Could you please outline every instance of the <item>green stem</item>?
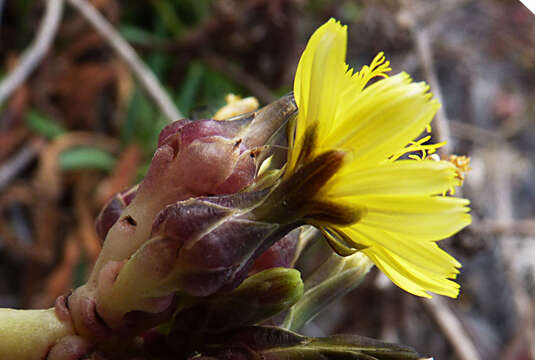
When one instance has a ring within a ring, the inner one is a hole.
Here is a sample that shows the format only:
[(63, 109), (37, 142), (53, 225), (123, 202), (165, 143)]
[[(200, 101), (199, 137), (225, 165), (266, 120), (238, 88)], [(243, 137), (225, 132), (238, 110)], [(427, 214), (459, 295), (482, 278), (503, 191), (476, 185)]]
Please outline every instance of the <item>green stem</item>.
[(39, 360), (44, 359), (52, 346), (60, 339), (66, 336), (74, 334), (74, 330), (70, 321), (61, 321), (58, 317), (54, 308), (44, 310), (26, 310), (0, 309), (0, 358), (5, 359), (30, 360)]
[(281, 327), (293, 331), (299, 331), (307, 322), (311, 320), (336, 299), (346, 294), (357, 287), (362, 281), (373, 265), (370, 259), (362, 253), (359, 252), (355, 254), (347, 257), (341, 257), (335, 254), (315, 271), (305, 282), (305, 292), (301, 299), (294, 305), (290, 309)]

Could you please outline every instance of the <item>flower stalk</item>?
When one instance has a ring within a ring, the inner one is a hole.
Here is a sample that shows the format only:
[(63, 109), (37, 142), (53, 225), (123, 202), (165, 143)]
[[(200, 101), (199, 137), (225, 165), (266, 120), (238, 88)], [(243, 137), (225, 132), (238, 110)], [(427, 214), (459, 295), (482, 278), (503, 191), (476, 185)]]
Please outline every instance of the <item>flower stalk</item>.
[(65, 337), (75, 334), (71, 321), (60, 318), (54, 308), (44, 310), (26, 310), (0, 309), (0, 347), (0, 354), (5, 358), (22, 360), (45, 359), (47, 355), (56, 342)]
[(299, 301), (289, 309), (288, 313), (281, 326), (286, 329), (293, 331), (299, 331), (307, 322), (311, 320), (335, 300), (359, 286), (369, 271), (373, 266), (373, 262), (363, 253), (358, 252), (345, 258), (334, 253), (310, 275), (304, 282), (305, 292)]

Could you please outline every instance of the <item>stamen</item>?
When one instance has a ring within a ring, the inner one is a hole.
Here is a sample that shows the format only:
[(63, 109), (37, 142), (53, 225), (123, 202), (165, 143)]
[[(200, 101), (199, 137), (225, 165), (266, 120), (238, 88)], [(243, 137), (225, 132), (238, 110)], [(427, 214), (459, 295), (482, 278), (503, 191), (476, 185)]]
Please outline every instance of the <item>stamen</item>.
[(393, 155), (390, 159), (391, 161), (395, 161), (404, 155), (415, 152), (421, 152), (421, 155), (413, 154), (408, 155), (408, 157), (414, 160), (424, 160), (428, 158), (428, 156), (435, 153), (437, 149), (445, 145), (447, 142), (443, 142), (434, 144), (424, 144), (431, 139), (431, 136), (426, 136), (418, 140), (410, 142), (410, 145), (403, 149), (399, 152)]
[(345, 70), (348, 74), (354, 81), (358, 81), (358, 85), (354, 87), (359, 91), (362, 90), (366, 85), (369, 81), (375, 77), (387, 78), (388, 76), (387, 72), (393, 70), (390, 66), (390, 62), (386, 60), (386, 58), (383, 52), (378, 53), (369, 66), (365, 65), (361, 68), (361, 70), (352, 74), (353, 69)]
[[(453, 164), (456, 168), (456, 176), (455, 176), (458, 180), (458, 184), (455, 186), (462, 186), (466, 174), (471, 170), (470, 163), (471, 158), (464, 155), (460, 156), (456, 155), (450, 155), (447, 161)], [(436, 154), (434, 154), (426, 157), (427, 160), (441, 161), (440, 156)], [(453, 186), (442, 194), (444, 197), (449, 192), (450, 196), (455, 194), (455, 187)]]
[(465, 175), (471, 170), (470, 163), (471, 158), (464, 155), (460, 156), (456, 155), (450, 155), (448, 161), (455, 165), (456, 169), (457, 177), (461, 182), (461, 185), (465, 178)]

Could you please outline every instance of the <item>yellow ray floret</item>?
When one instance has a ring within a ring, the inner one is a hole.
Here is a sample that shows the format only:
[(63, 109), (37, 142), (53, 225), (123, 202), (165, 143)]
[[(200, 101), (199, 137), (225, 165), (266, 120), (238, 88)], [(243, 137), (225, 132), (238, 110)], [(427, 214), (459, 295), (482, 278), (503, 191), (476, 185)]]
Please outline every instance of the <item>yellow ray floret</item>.
[[(320, 228), (335, 251), (345, 256), (361, 249), (396, 285), (415, 295), (429, 297), (428, 291), (456, 298), (460, 286), (453, 281), (461, 264), (437, 246), (436, 241), (449, 237), (470, 223), (468, 200), (442, 196), (448, 189), (461, 184), (456, 167), (449, 162), (428, 160), (427, 155), (432, 153), (442, 144), (428, 144), (429, 137), (415, 140), (426, 130), (440, 105), (429, 92), (429, 87), (424, 83), (414, 83), (405, 72), (388, 78), (389, 64), (381, 52), (369, 65), (354, 73), (345, 62), (347, 38), (346, 28), (332, 18), (313, 34), (299, 62), (294, 83), (294, 94), (299, 112), (289, 131), (289, 153), (284, 178), (288, 179), (323, 154), (333, 151), (343, 155), (343, 163), (315, 193), (311, 202), (318, 204), (331, 204), (337, 208), (356, 212), (351, 223), (335, 223), (325, 216), (307, 216), (307, 222)], [(399, 160), (408, 154), (409, 159)], [(370, 84), (373, 78), (379, 79)]]

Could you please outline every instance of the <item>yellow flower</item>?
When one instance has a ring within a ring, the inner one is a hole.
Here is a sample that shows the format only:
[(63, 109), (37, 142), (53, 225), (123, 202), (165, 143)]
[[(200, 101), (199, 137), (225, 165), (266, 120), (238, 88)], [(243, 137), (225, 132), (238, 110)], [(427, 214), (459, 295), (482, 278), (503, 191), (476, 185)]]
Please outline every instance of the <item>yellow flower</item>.
[[(313, 196), (312, 202), (339, 206), (354, 213), (350, 223), (331, 221), (327, 218), (309, 216), (305, 221), (321, 230), (335, 251), (344, 256), (361, 250), (395, 283), (406, 291), (419, 296), (430, 297), (428, 291), (456, 298), (460, 287), (454, 280), (461, 264), (437, 246), (436, 241), (449, 237), (471, 223), (467, 199), (440, 196), (450, 188), (460, 185), (455, 166), (449, 162), (428, 160), (423, 156), (399, 161), (400, 156), (411, 151), (432, 152), (438, 145), (427, 145), (415, 139), (426, 130), (440, 105), (428, 91), (429, 87), (424, 83), (414, 83), (405, 72), (388, 78), (386, 72), (392, 70), (381, 52), (371, 64), (354, 73), (345, 62), (347, 38), (346, 28), (332, 18), (313, 34), (299, 62), (294, 83), (294, 93), (299, 113), (290, 128), (288, 161), (284, 178), (287, 179), (324, 154), (334, 151), (344, 157), (342, 163)], [(379, 77), (379, 81), (369, 84), (370, 79)]]

